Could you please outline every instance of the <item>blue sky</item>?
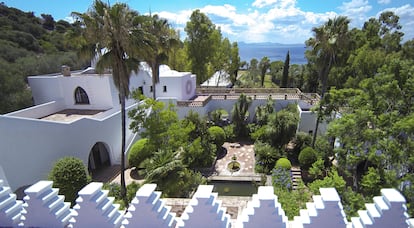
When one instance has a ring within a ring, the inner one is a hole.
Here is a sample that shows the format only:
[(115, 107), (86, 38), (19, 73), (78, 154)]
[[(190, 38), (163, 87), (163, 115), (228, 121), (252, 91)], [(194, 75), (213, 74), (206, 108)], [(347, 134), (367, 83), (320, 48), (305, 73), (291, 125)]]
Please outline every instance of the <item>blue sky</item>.
[[(403, 26), (404, 40), (414, 39), (414, 7), (413, 0), (284, 0), (197, 0), (193, 1), (187, 0), (177, 0), (173, 1), (161, 0), (140, 1), (136, 0), (109, 0), (111, 4), (118, 2), (125, 2), (132, 8), (143, 14), (150, 12), (156, 13), (165, 18), (177, 29), (182, 30), (181, 34), (185, 35), (183, 29), (193, 10), (199, 9), (206, 14), (215, 24), (221, 28), (222, 33), (232, 41), (255, 42), (270, 42), (290, 44), (295, 43), (302, 43), (312, 36), (311, 29), (324, 23), (327, 19), (340, 15), (348, 16), (351, 20), (351, 27), (360, 27), (371, 17), (377, 17), (382, 11), (391, 10), (400, 16), (400, 22)], [(42, 13), (51, 14), (56, 21), (60, 19), (71, 20), (70, 14), (72, 11), (85, 12), (92, 3), (92, 0), (1, 0), (8, 6), (18, 8), (24, 11), (33, 11), (37, 16)]]

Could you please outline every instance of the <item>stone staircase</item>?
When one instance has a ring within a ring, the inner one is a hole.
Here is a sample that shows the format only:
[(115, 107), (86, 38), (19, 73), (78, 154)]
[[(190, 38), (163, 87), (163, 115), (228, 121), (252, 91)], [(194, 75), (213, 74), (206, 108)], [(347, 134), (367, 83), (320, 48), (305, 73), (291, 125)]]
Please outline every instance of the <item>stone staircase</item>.
[(298, 186), (302, 179), (301, 170), (299, 167), (292, 167), (291, 170), (292, 187), (293, 190), (296, 190)]

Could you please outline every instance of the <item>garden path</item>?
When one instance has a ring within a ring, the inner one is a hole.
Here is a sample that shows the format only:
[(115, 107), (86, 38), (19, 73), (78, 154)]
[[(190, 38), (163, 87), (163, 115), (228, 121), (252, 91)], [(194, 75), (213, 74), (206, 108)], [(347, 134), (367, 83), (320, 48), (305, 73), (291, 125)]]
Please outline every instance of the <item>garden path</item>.
[[(227, 152), (224, 157), (217, 159), (215, 167), (216, 175), (221, 176), (254, 176), (256, 175), (254, 171), (255, 164), (254, 149), (254, 144), (249, 143), (245, 142), (225, 142), (223, 145)], [(227, 169), (227, 165), (232, 161), (235, 154), (237, 160), (240, 164), (240, 170), (236, 172), (232, 172)]]

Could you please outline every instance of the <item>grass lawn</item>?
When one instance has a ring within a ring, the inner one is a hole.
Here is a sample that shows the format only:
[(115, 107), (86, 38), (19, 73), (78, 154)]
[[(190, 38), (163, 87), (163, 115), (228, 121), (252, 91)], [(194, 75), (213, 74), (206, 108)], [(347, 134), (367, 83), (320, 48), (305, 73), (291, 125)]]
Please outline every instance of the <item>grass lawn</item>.
[[(250, 88), (256, 87), (260, 87), (260, 75), (257, 76), (257, 82), (252, 82), (250, 77), (248, 77), (248, 71), (243, 70), (238, 72), (238, 79), (241, 83), (241, 87), (252, 87)], [(267, 88), (279, 88), (279, 86), (271, 81), (271, 75), (267, 74), (266, 76), (265, 74), (264, 87)]]

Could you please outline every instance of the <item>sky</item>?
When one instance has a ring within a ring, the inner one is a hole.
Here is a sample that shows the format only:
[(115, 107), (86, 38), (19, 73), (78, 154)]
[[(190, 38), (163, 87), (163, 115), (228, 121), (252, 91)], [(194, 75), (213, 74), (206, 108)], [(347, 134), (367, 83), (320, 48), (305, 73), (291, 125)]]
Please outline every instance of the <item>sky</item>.
[[(320, 26), (330, 18), (340, 15), (346, 16), (351, 19), (351, 27), (361, 28), (364, 22), (372, 17), (377, 18), (383, 11), (390, 10), (395, 12), (400, 18), (400, 22), (403, 27), (402, 31), (405, 33), (404, 41), (414, 39), (414, 0), (350, 0), (346, 1), (340, 0), (226, 0), (173, 0), (169, 1), (165, 0), (103, 0), (112, 4), (119, 2), (127, 3), (131, 8), (143, 14), (157, 14), (169, 21), (174, 28), (180, 30), (180, 35), (185, 36), (184, 28), (191, 14), (195, 9), (199, 9), (208, 16), (215, 25), (220, 27), (223, 35), (233, 41), (252, 43), (261, 42), (268, 42), (288, 44), (303, 44), (308, 38), (312, 37), (312, 28)], [(93, 2), (92, 0), (2, 0), (7, 6), (17, 8), (26, 11), (33, 11), (38, 17), (42, 13), (51, 14), (56, 21), (63, 20), (73, 21), (70, 15), (72, 11), (81, 12), (86, 12)]]

